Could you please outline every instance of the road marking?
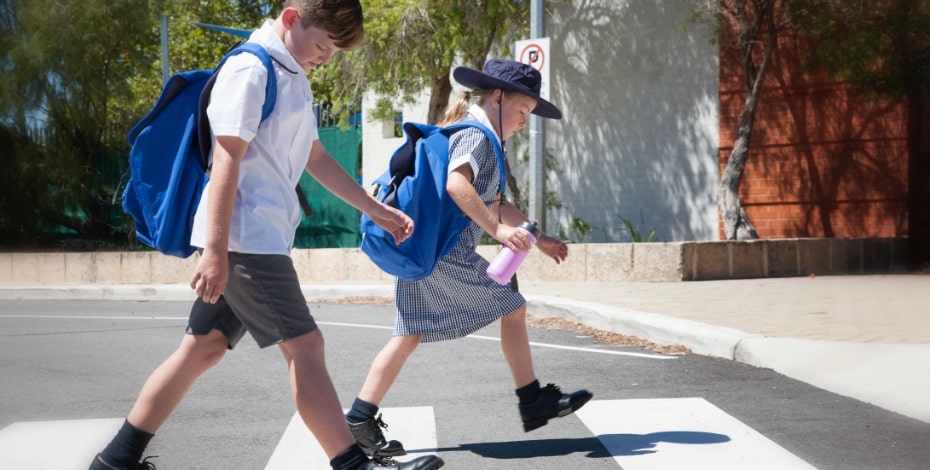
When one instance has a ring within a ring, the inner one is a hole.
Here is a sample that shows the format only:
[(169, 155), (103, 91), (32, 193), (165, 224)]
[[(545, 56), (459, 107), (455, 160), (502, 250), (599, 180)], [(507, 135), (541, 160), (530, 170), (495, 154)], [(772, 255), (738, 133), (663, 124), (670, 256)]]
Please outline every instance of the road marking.
[(5, 469), (34, 470), (86, 470), (97, 452), (104, 448), (117, 432), (124, 420), (120, 419), (97, 419), (53, 421), (19, 422), (10, 425), (0, 431), (0, 468)]
[[(678, 356), (641, 353), (604, 349), (599, 349), (569, 346), (548, 343), (530, 342), (531, 346), (543, 348), (557, 349), (599, 354), (615, 355), (660, 360), (678, 359)], [(94, 316), (90, 315), (80, 316), (56, 315), (38, 315), (0, 314), (0, 318), (30, 318), (53, 319), (83, 319), (98, 320), (102, 319), (113, 320), (166, 320), (187, 321), (188, 317), (164, 317), (142, 316)], [(392, 326), (375, 325), (352, 323), (317, 321), (317, 325), (361, 328), (393, 330)], [(501, 338), (471, 334), (465, 337), (474, 339), (499, 342)]]
[(577, 416), (594, 433), (623, 470), (653, 470), (689, 468), (723, 470), (743, 470), (749, 468), (756, 470), (798, 470), (815, 468), (748, 426), (701, 398), (676, 398), (672, 399), (640, 399), (593, 401), (576, 412)]
[[(390, 433), (386, 438), (399, 440), (407, 451), (407, 455), (395, 458), (398, 461), (406, 461), (424, 455), (436, 453), (437, 443), (435, 420), (432, 407), (402, 407), (381, 409), (383, 420), (390, 425)], [(329, 460), (323, 450), (299, 416), (295, 413), (275, 449), (264, 470), (302, 470), (310, 468), (329, 468)]]
[[(672, 356), (622, 351), (613, 350), (597, 349), (559, 345), (547, 343), (529, 342), (531, 346), (546, 348), (566, 350), (591, 353), (628, 356), (633, 357), (653, 359), (663, 360), (672, 359), (677, 359), (677, 356)], [(469, 338), (501, 342), (500, 338), (475, 335), (466, 336)]]
[[(814, 467), (702, 398), (594, 400), (575, 413), (595, 435), (620, 467), (625, 470), (667, 470), (685, 468), (712, 468), (716, 470), (742, 470), (748, 468), (756, 470), (808, 470)], [(0, 468), (23, 470), (85, 470), (96, 453), (109, 442), (122, 424), (123, 419), (100, 419), (18, 422), (0, 430)], [(396, 459), (404, 462), (423, 455), (436, 454), (438, 443), (433, 407), (383, 408), (383, 419), (391, 425), (388, 438), (402, 441), (409, 454)], [(328, 458), (296, 412), (292, 417), (264, 470), (285, 470), (328, 467)]]

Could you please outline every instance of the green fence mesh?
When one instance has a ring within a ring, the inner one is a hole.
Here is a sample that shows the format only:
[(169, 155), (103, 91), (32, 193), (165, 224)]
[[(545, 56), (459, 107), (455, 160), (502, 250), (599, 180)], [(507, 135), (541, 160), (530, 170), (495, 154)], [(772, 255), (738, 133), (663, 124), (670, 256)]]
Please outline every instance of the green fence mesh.
[[(300, 185), (312, 209), (312, 216), (304, 215), (296, 233), (295, 248), (343, 248), (360, 246), (359, 212), (332, 194), (313, 178), (305, 173), (301, 179)], [(334, 127), (318, 128), (321, 143), (339, 164), (353, 177), (358, 177), (361, 158), (361, 127), (355, 127), (345, 130)]]

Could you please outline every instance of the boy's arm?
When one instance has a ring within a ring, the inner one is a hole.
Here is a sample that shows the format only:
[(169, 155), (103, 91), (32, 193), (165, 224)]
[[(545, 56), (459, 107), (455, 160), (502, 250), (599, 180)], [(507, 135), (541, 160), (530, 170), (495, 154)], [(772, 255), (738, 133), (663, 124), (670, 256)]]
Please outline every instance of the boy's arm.
[(215, 303), (224, 291), (228, 280), (228, 246), (231, 218), (238, 186), (239, 166), (248, 146), (247, 142), (237, 137), (229, 136), (218, 136), (214, 148), (207, 209), (205, 245), (191, 280), (191, 287), (205, 302)]
[(317, 139), (312, 146), (306, 170), (329, 191), (358, 210), (369, 215), (376, 224), (393, 235), (395, 243), (399, 244), (409, 238), (415, 228), (411, 218), (395, 208), (385, 205), (366, 192), (328, 153)]

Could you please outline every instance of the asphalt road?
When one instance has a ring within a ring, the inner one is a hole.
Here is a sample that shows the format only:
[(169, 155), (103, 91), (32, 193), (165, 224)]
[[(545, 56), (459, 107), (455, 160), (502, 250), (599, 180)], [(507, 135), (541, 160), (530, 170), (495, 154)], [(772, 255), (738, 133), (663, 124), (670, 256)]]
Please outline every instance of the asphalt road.
[[(667, 357), (641, 349), (598, 344), (568, 331), (530, 329), (537, 372), (542, 383), (555, 382), (567, 391), (587, 387), (596, 397), (580, 412), (527, 434), (521, 430), (511, 379), (500, 351), (496, 324), (466, 339), (421, 346), (412, 356), (382, 407), (395, 421), (387, 437), (409, 441), (405, 436), (393, 434), (405, 428), (403, 409), (427, 410), (432, 422), (418, 422), (413, 428), (436, 437), (433, 448), (414, 446), (407, 449), (438, 453), (451, 469), (629, 469), (713, 468), (926, 469), (930, 459), (930, 425), (760, 369), (730, 361), (693, 355)], [(93, 454), (97, 449), (83, 444), (101, 419), (111, 426), (126, 414), (146, 377), (177, 345), (186, 323), (187, 303), (170, 302), (30, 302), (0, 302), (0, 469), (41, 470), (48, 453), (71, 443), (70, 455)], [(159, 469), (246, 469), (287, 468), (269, 463), (294, 449), (283, 446), (294, 413), (284, 362), (276, 347), (261, 350), (247, 337), (221, 364), (204, 375), (166, 425), (157, 434), (149, 449)], [(388, 306), (313, 303), (312, 310), (326, 337), (329, 369), (344, 406), (349, 406), (364, 378), (370, 361), (389, 337), (394, 311)], [(86, 463), (69, 461), (56, 468), (86, 468)], [(87, 432), (83, 437), (66, 430), (68, 422)], [(39, 429), (36, 439), (26, 432), (29, 424)]]

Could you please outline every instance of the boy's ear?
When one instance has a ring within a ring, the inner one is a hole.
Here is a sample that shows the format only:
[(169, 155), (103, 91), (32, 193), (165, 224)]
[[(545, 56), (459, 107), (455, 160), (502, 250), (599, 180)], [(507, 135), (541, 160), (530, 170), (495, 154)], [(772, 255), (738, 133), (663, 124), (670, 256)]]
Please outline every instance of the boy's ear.
[(295, 21), (297, 22), (296, 25), (299, 26), (300, 16), (296, 8), (292, 7), (286, 7), (281, 14), (282, 23), (286, 29), (291, 30), (295, 25)]

